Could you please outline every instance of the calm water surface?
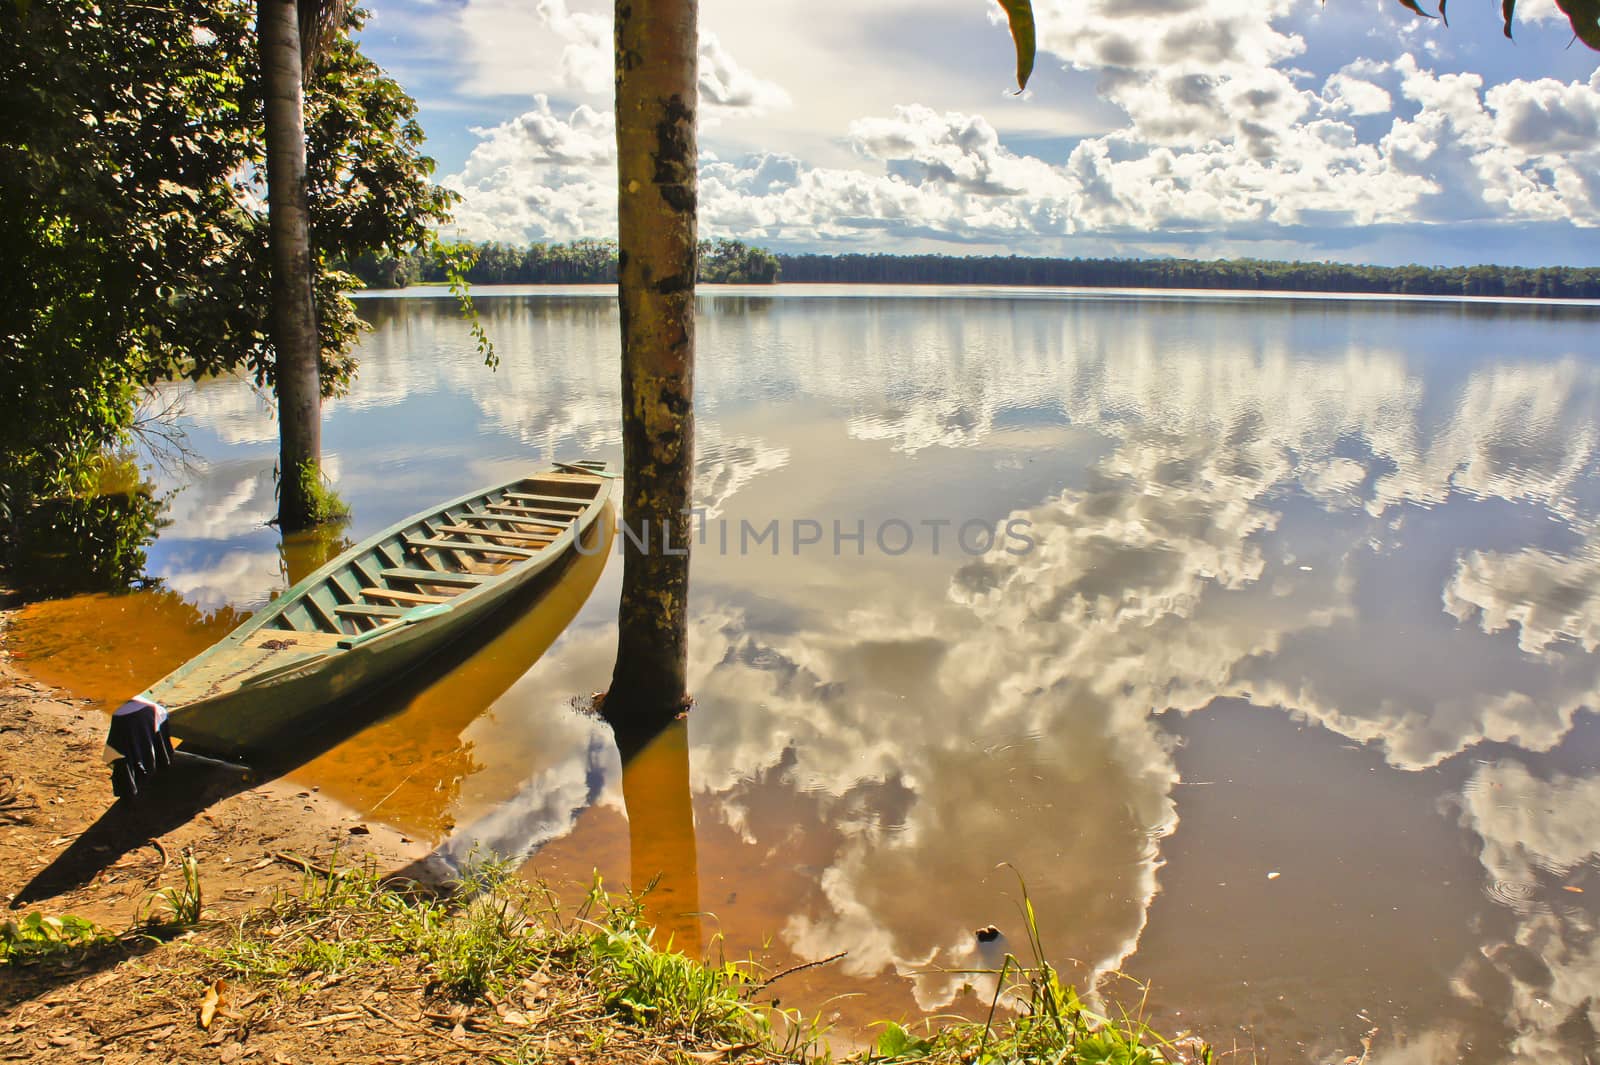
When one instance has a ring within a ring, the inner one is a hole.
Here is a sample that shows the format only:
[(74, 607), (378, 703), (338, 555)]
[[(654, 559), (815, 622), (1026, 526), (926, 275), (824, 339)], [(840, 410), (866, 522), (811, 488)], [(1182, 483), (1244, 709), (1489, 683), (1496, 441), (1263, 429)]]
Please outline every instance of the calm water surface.
[[(641, 886), (659, 873), (652, 910), (680, 944), (784, 965), (849, 953), (779, 984), (785, 1003), (834, 1017), (846, 1037), (874, 1018), (979, 1009), (991, 985), (946, 970), (990, 965), (1024, 944), (1015, 867), (1039, 910), (1048, 951), (1076, 983), (1130, 997), (1116, 971), (1151, 984), (1151, 1020), (1279, 1061), (1342, 1060), (1375, 1027), (1372, 1062), (1581, 1060), (1600, 1021), (1600, 703), (1600, 309), (1454, 303), (958, 290), (716, 290), (702, 298), (698, 488), (708, 537), (694, 564), (692, 672), (698, 707), (685, 725), (638, 752), (575, 707), (609, 681), (620, 563), (585, 562), (552, 597), (374, 727), (295, 774), (457, 857), (498, 852), (560, 882)], [(373, 298), (360, 380), (326, 415), (328, 469), (356, 515), (345, 536), (362, 537), (431, 502), (558, 457), (619, 458), (615, 313), (608, 290), (510, 292), (480, 304), (504, 362), (491, 374), (446, 298)], [(281, 546), (270, 528), (275, 424), (246, 384), (226, 380), (180, 389), (194, 464), (159, 476), (177, 495), (150, 560), (163, 592), (35, 605), (18, 628), (18, 645), (38, 672), (107, 701), (120, 700), (205, 646), (309, 564), (306, 545)], [(986, 553), (971, 521), (1026, 530), (1032, 549), (1001, 539)], [(740, 550), (742, 522), (759, 531), (776, 518), (780, 536)], [(994, 922), (1009, 941), (980, 951), (971, 929)], [(817, 523), (821, 542), (795, 547), (795, 521)]]

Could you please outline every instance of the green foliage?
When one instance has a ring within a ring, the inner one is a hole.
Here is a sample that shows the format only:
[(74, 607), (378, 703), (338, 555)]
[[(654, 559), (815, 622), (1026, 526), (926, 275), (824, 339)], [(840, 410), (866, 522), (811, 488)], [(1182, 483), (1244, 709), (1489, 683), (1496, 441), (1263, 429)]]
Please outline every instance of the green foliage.
[(492, 369), (498, 368), (499, 360), (492, 343), (482, 325), (470, 293), (470, 283), (466, 275), (477, 260), (476, 250), (469, 244), (447, 244), (436, 243), (431, 250), (444, 261), (447, 281), (464, 318), (470, 323), (470, 331), (484, 364)]
[(778, 280), (781, 270), (777, 256), (764, 249), (751, 247), (739, 241), (719, 238), (713, 241), (700, 241), (698, 263), (699, 281), (710, 283), (771, 284)]
[[(1556, 0), (1556, 4), (1567, 17), (1575, 36), (1591, 49), (1600, 50), (1600, 0)], [(1509, 39), (1513, 37), (1513, 24), (1517, 0), (1502, 0), (1501, 9), (1504, 36)], [(1396, 0), (1403, 6), (1420, 16), (1433, 17), (1415, 0)], [(1447, 0), (1438, 0), (1438, 16), (1447, 23)]]
[(160, 899), (167, 906), (170, 922), (180, 925), (193, 925), (199, 923), (204, 913), (203, 894), (198, 860), (189, 849), (185, 848), (180, 862), (181, 882), (177, 887), (165, 889), (160, 893)]
[(338, 524), (347, 521), (350, 515), (349, 506), (327, 483), (318, 464), (313, 462), (301, 463), (295, 473), (303, 498), (310, 502), (311, 522), (313, 526), (328, 523)]
[[(94, 456), (125, 441), (139, 388), (159, 378), (247, 370), (264, 386), (271, 378), (262, 103), (251, 0), (173, 0), (160, 4), (95, 4), (85, 0), (38, 0), (0, 6), (0, 244), (7, 249), (7, 267), (0, 275), (0, 409), (25, 415), (0, 420), (0, 548), (14, 544), (20, 514), (40, 499), (86, 493)], [(422, 154), (415, 101), (360, 52), (346, 33), (331, 40), (307, 89), (308, 160), (324, 393), (338, 392), (355, 372), (351, 352), (364, 325), (343, 293), (355, 279), (332, 265), (366, 255), (407, 256), (431, 240), (432, 227), (447, 218), (454, 195), (432, 184), (433, 161)], [(364, 16), (353, 13), (344, 29), (359, 29)]]
[(1016, 74), (1019, 93), (1025, 89), (1034, 67), (1036, 51), (1036, 27), (1030, 0), (999, 0), (1000, 5), (1006, 13), (1016, 52)]
[[(798, 1062), (818, 1059), (819, 1027), (794, 1014), (754, 1001), (767, 986), (754, 964), (704, 963), (656, 943), (636, 896), (613, 901), (598, 879), (574, 919), (565, 919), (547, 890), (521, 880), (503, 866), (487, 865), (468, 872), (449, 896), (389, 887), (370, 869), (308, 868), (300, 891), (246, 917), (222, 946), (202, 948), (231, 976), (268, 985), (266, 989), (289, 997), (364, 966), (418, 965), (431, 987), (464, 1000), (506, 998), (517, 986), (545, 988), (548, 1014), (561, 1015), (564, 1003), (599, 1000), (620, 1022), (688, 1043), (751, 1050), (770, 1060)], [(1042, 954), (1044, 947), (1024, 884), (1021, 904), (1034, 957), (1028, 965), (1009, 954), (999, 974), (989, 1017), (984, 1023), (929, 1023), (920, 1034), (893, 1022), (883, 1027), (874, 1050), (848, 1060), (868, 1063), (935, 1062), (948, 1065), (1053, 1062), (1087, 1065), (1157, 1065), (1211, 1062), (1211, 1050), (1197, 1040), (1165, 1041), (1136, 1018), (1098, 1014), (1062, 983)], [(543, 1061), (544, 1040), (535, 1034), (508, 1053), (511, 1061)], [(617, 1030), (598, 1023), (584, 1031), (597, 1054)]]
[(243, 86), (234, 14), (202, 4), (94, 6), (80, 0), (38, 0), (24, 14), (11, 4), (0, 6), (0, 242), (7, 250), (7, 268), (0, 276), (0, 408), (18, 414), (0, 421), (0, 491), (13, 513), (32, 499), (84, 489), (75, 482), (101, 449), (118, 441), (131, 422), (135, 388), (177, 357), (183, 345), (182, 294), (199, 286), (233, 252), (238, 237), (226, 220), (240, 214), (230, 177), (249, 156), (250, 133), (236, 103)]
[(73, 493), (19, 500), (4, 540), (10, 544), (11, 579), (32, 595), (126, 588), (143, 576), (146, 562), (145, 548), (165, 524), (166, 499), (157, 497), (151, 484), (141, 478), (132, 458), (99, 456), (82, 471), (74, 471), (73, 482), (83, 482)]
[(436, 905), (420, 905), (406, 910), (399, 937), (430, 963), (436, 979), (446, 992), (466, 999), (504, 990), (508, 978), (527, 971), (545, 952), (540, 928), (527, 922), (522, 912), (529, 896), (508, 870), (495, 864), (468, 871), (458, 893), (467, 903), (454, 909)]
[[(422, 152), (424, 134), (416, 120), (417, 103), (363, 53), (349, 35), (363, 27), (367, 14), (356, 8), (347, 17), (345, 34), (329, 41), (306, 87), (307, 165), (312, 247), (317, 273), (313, 283), (321, 347), (321, 382), (325, 398), (345, 390), (355, 374), (354, 345), (366, 327), (346, 293), (360, 282), (338, 264), (370, 258), (400, 259), (433, 244), (433, 227), (448, 220), (457, 195), (431, 183), (436, 163)], [(211, 278), (215, 300), (190, 305), (208, 341), (189, 345), (184, 361), (168, 363), (166, 372), (197, 378), (243, 368), (264, 388), (271, 384), (275, 357), (270, 341), (270, 274), (266, 236), (264, 144), (261, 90), (252, 21), (246, 17), (238, 27), (245, 62), (238, 73), (245, 87), (240, 106), (250, 120), (250, 166), (238, 180), (237, 194), (253, 208), (247, 212), (248, 238), (224, 270)], [(236, 0), (186, 0), (191, 3), (236, 5)]]
[[(615, 283), (617, 279), (617, 244), (611, 240), (580, 239), (569, 243), (533, 243), (523, 248), (497, 241), (475, 245), (441, 243), (416, 255), (398, 258), (372, 255), (350, 261), (349, 268), (367, 287), (386, 288), (421, 283), (449, 283), (456, 292), (459, 279), (471, 284), (552, 284)], [(772, 283), (778, 280), (780, 269), (778, 256), (735, 240), (720, 239), (699, 242), (699, 281), (718, 283)]]
[(770, 1024), (764, 1011), (750, 1004), (745, 994), (754, 983), (748, 970), (730, 962), (712, 966), (655, 945), (653, 931), (642, 924), (638, 900), (630, 900), (614, 906), (604, 898), (605, 914), (584, 946), (592, 977), (605, 990), (607, 1005), (635, 1023), (654, 1029), (710, 1036), (732, 1042), (748, 1039), (753, 1034), (770, 1035)]
[(114, 942), (114, 936), (85, 919), (71, 915), (49, 916), (34, 912), (18, 920), (7, 920), (0, 924), (0, 965), (24, 965), (52, 959), (63, 955)]
[[(1046, 960), (1042, 938), (1026, 885), (1018, 873), (1022, 912), (1033, 963), (1027, 966), (1008, 952), (996, 977), (996, 988), (987, 1020), (981, 1025), (966, 1022), (944, 1025), (919, 1038), (898, 1024), (887, 1024), (878, 1039), (875, 1061), (1008, 1065), (1012, 1063), (1057, 1062), (1078, 1065), (1163, 1065), (1180, 1062), (1211, 1064), (1212, 1049), (1195, 1039), (1172, 1042), (1155, 1034), (1142, 1021), (1124, 1015), (1116, 1020), (1089, 1010), (1074, 990), (1061, 984), (1053, 966)], [(1003, 995), (1011, 1009), (1011, 1017), (997, 1024), (996, 1014)]]

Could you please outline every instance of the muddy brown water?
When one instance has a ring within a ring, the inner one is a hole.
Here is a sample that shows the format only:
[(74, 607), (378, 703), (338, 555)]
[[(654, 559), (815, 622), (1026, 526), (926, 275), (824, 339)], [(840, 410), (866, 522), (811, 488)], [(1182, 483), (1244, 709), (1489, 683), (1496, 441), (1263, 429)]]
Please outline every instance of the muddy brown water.
[[(697, 707), (687, 722), (637, 751), (581, 710), (611, 675), (619, 562), (589, 559), (542, 605), (395, 705), (395, 714), (298, 770), (295, 776), (462, 859), (498, 854), (579, 893), (597, 873), (612, 888), (656, 881), (649, 912), (679, 947), (780, 968), (848, 953), (774, 984), (774, 994), (859, 1040), (875, 1018), (981, 1011), (993, 984), (964, 972), (1025, 949), (1019, 874), (1039, 914), (1046, 952), (1073, 982), (1135, 1007), (1167, 1031), (1190, 1027), (1270, 1062), (1343, 1060), (1373, 1028), (1371, 1062), (1573, 1061), (1597, 1050), (1593, 1012), (1600, 990), (1600, 536), (1600, 308), (1439, 301), (802, 286), (709, 292), (702, 300), (698, 482), (704, 538), (694, 559), (692, 666)], [(359, 381), (327, 410), (328, 467), (362, 537), (431, 502), (553, 458), (617, 458), (615, 312), (606, 290), (502, 290), (480, 304), (503, 363), (491, 374), (445, 298), (373, 298)], [(178, 389), (191, 456), (156, 478), (175, 495), (150, 560), (158, 591), (33, 604), (13, 633), (23, 663), (42, 677), (109, 704), (137, 691), (223, 633), (330, 545), (281, 545), (271, 528), (274, 423), (246, 383), (227, 379)], [(993, 922), (1003, 940), (979, 945), (972, 930)]]

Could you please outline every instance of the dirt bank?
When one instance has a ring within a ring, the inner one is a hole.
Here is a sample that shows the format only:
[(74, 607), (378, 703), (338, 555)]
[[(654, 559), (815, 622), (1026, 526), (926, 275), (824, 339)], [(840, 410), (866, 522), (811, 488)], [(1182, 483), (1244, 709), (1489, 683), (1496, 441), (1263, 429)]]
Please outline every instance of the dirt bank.
[(207, 906), (223, 916), (252, 907), (280, 888), (297, 883), (301, 872), (277, 856), (292, 855), (323, 863), (337, 848), (353, 862), (371, 858), (382, 868), (399, 868), (425, 855), (428, 848), (376, 823), (369, 825), (335, 802), (284, 780), (256, 780), (239, 770), (180, 764), (148, 801), (113, 806), (107, 771), (101, 760), (105, 730), (105, 714), (91, 704), (33, 680), (11, 660), (5, 646), (9, 612), (0, 612), (0, 899), (14, 915), (34, 909), (79, 914), (117, 931), (134, 923), (159, 891), (180, 881), (179, 859), (186, 848), (196, 856), (203, 871)]

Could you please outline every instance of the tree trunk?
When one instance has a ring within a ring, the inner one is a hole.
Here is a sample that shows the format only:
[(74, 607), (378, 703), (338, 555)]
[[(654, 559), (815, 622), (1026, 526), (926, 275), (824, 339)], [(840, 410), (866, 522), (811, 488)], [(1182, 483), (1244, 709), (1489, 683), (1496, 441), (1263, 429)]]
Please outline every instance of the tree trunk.
[(279, 524), (285, 532), (307, 528), (319, 521), (320, 455), (320, 415), (319, 342), (313, 292), (313, 269), (307, 196), (307, 170), (300, 26), (296, 0), (258, 0), (258, 32), (265, 104), (271, 297), (270, 331), (275, 355), (275, 379), (280, 431)]
[(693, 381), (697, 171), (697, 0), (617, 0), (615, 9), (616, 115), (619, 194), (619, 297), (621, 322), (624, 492), (622, 511), (625, 540), (617, 661), (603, 710), (612, 721), (644, 725), (669, 719), (687, 707), (686, 653), (693, 458)]

